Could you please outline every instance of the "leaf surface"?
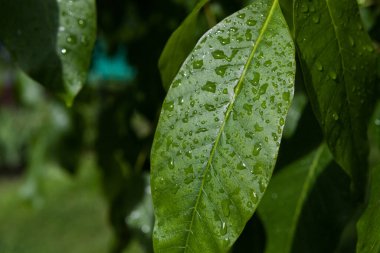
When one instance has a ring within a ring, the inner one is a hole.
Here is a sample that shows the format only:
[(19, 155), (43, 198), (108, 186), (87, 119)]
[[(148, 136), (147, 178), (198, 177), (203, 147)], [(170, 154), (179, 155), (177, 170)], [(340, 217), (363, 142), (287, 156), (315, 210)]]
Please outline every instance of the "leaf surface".
[(367, 135), (367, 123), (371, 113), (373, 92), (375, 78), (374, 71), (375, 62), (374, 51), (369, 38), (362, 26), (356, 1), (352, 0), (335, 1), (331, 0), (294, 0), (293, 5), (296, 41), (306, 86), (314, 111), (323, 131), (329, 147), (335, 159), (341, 166), (353, 179), (355, 189), (362, 188), (366, 180), (366, 158), (368, 154)]
[(358, 236), (357, 253), (380, 253), (380, 210), (380, 165), (380, 126), (379, 122), (380, 116), (380, 101), (377, 101), (376, 109), (373, 115), (369, 129), (369, 136), (371, 144), (370, 168), (369, 193), (369, 197), (368, 204), (365, 210), (357, 224)]
[(277, 0), (273, 1), (257, 1), (222, 21), (203, 36), (185, 61), (170, 87), (163, 105), (151, 153), (151, 163), (152, 193), (156, 219), (153, 237), (155, 252), (226, 252), (237, 238), (252, 215), (267, 186), (276, 160), (286, 116), (293, 96), (295, 71), (294, 46)]
[(183, 22), (173, 33), (169, 39), (160, 57), (159, 62), (159, 67), (164, 88), (168, 90), (171, 83), (176, 75), (182, 64), (195, 45), (201, 34), (206, 31), (202, 26), (199, 21), (199, 12), (208, 1), (209, 0), (200, 0), (191, 13), (187, 17)]
[(321, 145), (319, 148), (303, 158), (287, 167), (274, 176), (258, 208), (258, 211), (266, 229), (267, 235), (267, 242), (266, 253), (270, 253), (281, 252), (286, 253), (291, 251), (297, 228), (300, 218), (302, 209), (306, 201), (311, 190), (320, 174), (333, 159), (326, 145)]
[(55, 93), (69, 105), (84, 83), (86, 78), (96, 34), (96, 21), (95, 0), (37, 0), (27, 3), (21, 0), (0, 0), (0, 39), (8, 49), (19, 66), (31, 77), (51, 91)]

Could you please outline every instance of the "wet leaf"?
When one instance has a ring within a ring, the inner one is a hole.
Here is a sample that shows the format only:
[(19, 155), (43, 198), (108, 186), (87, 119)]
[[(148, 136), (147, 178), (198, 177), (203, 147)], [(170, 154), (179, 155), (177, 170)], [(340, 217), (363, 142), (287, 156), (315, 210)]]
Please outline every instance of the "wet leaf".
[(204, 35), (186, 60), (172, 83), (164, 102), (153, 145), (151, 156), (152, 193), (155, 212), (154, 247), (156, 252), (226, 252), (237, 238), (252, 215), (265, 190), (272, 173), (278, 151), (286, 116), (292, 99), (295, 73), (294, 47), (277, 1), (257, 1), (222, 21)]
[(206, 31), (206, 26), (202, 26), (199, 21), (199, 13), (202, 9), (205, 4), (208, 3), (208, 0), (200, 0), (191, 13), (187, 17), (183, 22), (173, 33), (169, 39), (160, 57), (159, 62), (159, 67), (164, 88), (168, 90), (171, 83), (176, 75), (182, 64), (195, 45), (200, 36)]
[(374, 72), (375, 60), (374, 51), (370, 40), (361, 23), (356, 1), (352, 0), (333, 1), (329, 0), (296, 0), (293, 5), (296, 42), (298, 46), (305, 83), (314, 111), (323, 131), (329, 147), (335, 159), (341, 166), (353, 179), (356, 190), (363, 190), (366, 179), (366, 159), (368, 154), (367, 135), (367, 123), (371, 113), (375, 76)]
[(332, 157), (326, 145), (321, 145), (319, 148), (303, 158), (285, 168), (273, 177), (258, 209), (259, 214), (265, 226), (267, 234), (267, 242), (266, 253), (277, 252), (293, 252), (291, 251), (302, 209), (319, 175), (327, 166), (332, 161)]
[(6, 0), (0, 0), (0, 39), (12, 55), (14, 59), (23, 71), (51, 91), (55, 93), (69, 105), (84, 83), (86, 78), (96, 34), (96, 21), (95, 0), (36, 0), (27, 4), (21, 0), (8, 1)]

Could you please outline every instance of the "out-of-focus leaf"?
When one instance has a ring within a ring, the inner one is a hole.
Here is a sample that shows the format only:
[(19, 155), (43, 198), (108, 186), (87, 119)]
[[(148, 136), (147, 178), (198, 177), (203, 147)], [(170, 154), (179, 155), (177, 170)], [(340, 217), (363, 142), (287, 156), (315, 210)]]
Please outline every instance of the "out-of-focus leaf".
[(316, 151), (314, 151), (302, 159), (286, 167), (273, 177), (263, 198), (258, 208), (258, 211), (266, 229), (267, 235), (267, 242), (266, 253), (277, 252), (287, 253), (291, 251), (296, 231), (303, 206), (318, 176), (327, 166), (331, 162), (332, 157), (325, 145), (321, 145)]
[(369, 203), (365, 211), (359, 221), (357, 225), (358, 232), (358, 236), (357, 253), (380, 253), (380, 195), (380, 165), (375, 167), (371, 168), (370, 184), (370, 194)]
[(357, 224), (358, 236), (357, 253), (380, 253), (380, 195), (380, 168), (379, 164), (380, 160), (380, 104), (378, 100), (376, 109), (373, 115), (369, 130), (369, 134), (371, 147), (370, 163), (371, 167), (370, 172), (370, 179), (369, 198), (368, 205)]
[(169, 39), (160, 57), (159, 62), (159, 67), (164, 88), (168, 90), (171, 83), (176, 75), (182, 64), (195, 45), (200, 36), (206, 31), (206, 27), (202, 28), (199, 24), (199, 12), (208, 1), (209, 0), (200, 0), (191, 13), (187, 17), (183, 22), (173, 33)]
[(295, 71), (294, 46), (277, 1), (263, 1), (259, 0), (222, 21), (204, 35), (184, 63), (172, 84), (164, 102), (151, 154), (152, 169), (151, 173), (153, 202), (155, 209), (154, 247), (157, 252), (226, 252), (237, 238), (252, 215), (268, 184), (276, 159), (286, 117), (293, 95)]
[(283, 134), (284, 138), (291, 138), (296, 130), (298, 125), (298, 123), (304, 110), (306, 105), (307, 105), (307, 98), (305, 94), (300, 92), (295, 94), (293, 100), (292, 104), (290, 108), (286, 119), (286, 123), (284, 128), (284, 132)]
[(330, 149), (338, 164), (352, 177), (354, 187), (358, 190), (363, 190), (366, 179), (366, 159), (368, 154), (367, 135), (367, 123), (371, 113), (375, 76), (375, 59), (374, 50), (361, 22), (356, 1), (350, 0), (333, 1), (329, 0), (297, 0), (294, 5), (295, 29), (296, 42), (298, 46), (305, 83), (315, 114), (321, 126)]
[(36, 0), (32, 2), (27, 2), (20, 0), (0, 0), (0, 39), (11, 53), (14, 59), (23, 70), (31, 77), (59, 96), (69, 105), (84, 83), (86, 78), (96, 34), (96, 21), (95, 0), (89, 0), (72, 1), (64, 0)]

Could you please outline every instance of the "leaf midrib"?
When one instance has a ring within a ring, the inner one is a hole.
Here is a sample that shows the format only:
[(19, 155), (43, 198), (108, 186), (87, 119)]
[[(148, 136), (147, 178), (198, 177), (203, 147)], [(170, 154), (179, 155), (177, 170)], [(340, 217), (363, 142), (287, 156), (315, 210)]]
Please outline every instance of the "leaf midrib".
[(205, 169), (204, 169), (201, 186), (192, 212), (192, 216), (190, 224), (187, 233), (186, 242), (184, 248), (184, 253), (188, 251), (189, 246), (188, 244), (190, 236), (193, 233), (192, 228), (195, 218), (196, 214), (198, 211), (199, 202), (203, 194), (205, 182), (205, 176), (208, 172), (211, 166), (219, 141), (224, 130), (225, 125), (229, 118), (233, 109), (234, 103), (241, 90), (244, 79), (247, 71), (250, 66), (257, 49), (257, 48), (260, 43), (272, 17), (275, 10), (278, 4), (278, 0), (274, 0), (268, 14), (260, 31), (257, 39), (254, 43), (253, 48), (245, 65), (243, 71), (235, 88), (235, 92), (225, 114), (224, 120), (221, 126), (216, 138), (215, 143), (212, 148), (210, 154), (210, 158), (209, 158)]
[(323, 143), (318, 149), (315, 155), (308, 171), (308, 173), (302, 188), (301, 193), (297, 202), (290, 230), (288, 234), (291, 240), (287, 241), (292, 243), (294, 234), (296, 227), (297, 221), (300, 215), (305, 198), (306, 199), (307, 195), (309, 192), (311, 185), (314, 180), (313, 181), (313, 176), (315, 175), (320, 159), (325, 147)]

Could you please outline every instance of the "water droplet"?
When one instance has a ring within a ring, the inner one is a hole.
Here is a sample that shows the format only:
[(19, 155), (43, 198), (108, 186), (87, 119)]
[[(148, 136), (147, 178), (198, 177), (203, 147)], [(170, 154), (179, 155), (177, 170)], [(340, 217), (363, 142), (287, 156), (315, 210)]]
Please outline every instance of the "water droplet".
[(237, 32), (238, 30), (238, 28), (234, 27), (232, 27), (228, 30), (231, 32)]
[(230, 43), (230, 38), (229, 37), (225, 38), (224, 38), (220, 36), (217, 37), (217, 38), (219, 42), (223, 45), (231, 44)]
[(168, 165), (169, 169), (174, 169), (174, 162), (173, 158), (171, 159), (170, 160)]
[(237, 18), (244, 19), (246, 15), (244, 14), (246, 13), (242, 13), (237, 16), (239, 17)]
[(245, 137), (250, 138), (248, 139), (253, 139), (254, 137), (254, 133), (250, 131), (249, 131), (245, 133)]
[(239, 170), (243, 170), (247, 168), (245, 164), (243, 162), (239, 162), (241, 163), (238, 163), (237, 168)]
[(247, 115), (251, 115), (253, 111), (253, 105), (245, 103), (243, 106), (243, 109), (249, 114)]
[(285, 122), (284, 118), (280, 118), (280, 122), (279, 120), (280, 126), (284, 126)]
[(266, 101), (264, 101), (266, 100), (262, 101), (261, 106), (262, 109), (266, 109), (267, 107)]
[(255, 191), (253, 191), (252, 194), (252, 201), (254, 205), (256, 205), (258, 201), (258, 197)]
[(261, 179), (260, 181), (259, 179), (259, 184), (260, 192), (264, 192), (266, 188), (267, 185), (266, 185), (265, 181)]
[(216, 84), (215, 82), (207, 81), (205, 85), (203, 85), (201, 89), (205, 91), (206, 91), (210, 92), (215, 93), (216, 89)]
[(247, 29), (245, 33), (245, 37), (247, 41), (251, 41), (252, 39), (252, 33), (250, 29)]
[(209, 130), (206, 128), (198, 128), (196, 132), (197, 133), (206, 132)]
[(257, 123), (256, 123), (254, 127), (256, 132), (260, 132), (263, 131), (264, 128)]
[(223, 94), (228, 94), (228, 89), (226, 88), (223, 89)]
[(222, 211), (224, 216), (227, 217), (230, 215), (230, 201), (227, 199), (223, 200), (222, 200), (221, 206), (222, 204)]
[(212, 55), (214, 59), (225, 59), (226, 57), (226, 56), (224, 52), (225, 51), (220, 50), (216, 50), (212, 52)]
[(62, 55), (66, 55), (68, 52), (69, 51), (65, 48), (63, 48), (62, 47), (61, 52)]
[(332, 115), (333, 119), (336, 121), (339, 119), (339, 115), (338, 114), (334, 112)]
[(221, 221), (220, 234), (222, 235), (226, 235), (227, 233), (227, 226), (225, 222), (223, 221)]
[(282, 94), (282, 98), (286, 101), (289, 102), (290, 100), (290, 92), (285, 92)]
[(220, 76), (223, 77), (224, 77), (225, 74), (228, 67), (228, 65), (222, 65), (216, 68), (215, 69), (215, 73)]
[(174, 102), (172, 101), (165, 101), (163, 105), (163, 108), (164, 110), (173, 111), (174, 107)]
[(269, 67), (272, 63), (272, 61), (270, 60), (268, 60), (264, 62), (264, 66)]
[(259, 155), (262, 149), (262, 145), (261, 142), (259, 142), (255, 144), (253, 149), (252, 151), (252, 155), (257, 156)]
[(262, 95), (266, 93), (268, 87), (268, 83), (266, 83), (262, 85), (259, 90), (259, 94)]
[(317, 60), (316, 65), (317, 70), (321, 72), (322, 70), (323, 72), (323, 67), (320, 62), (318, 62)]
[(209, 104), (205, 104), (204, 106), (207, 111), (215, 111), (216, 109), (214, 105)]
[(249, 19), (249, 21), (248, 19), (246, 23), (248, 26), (252, 26), (256, 25), (257, 21), (253, 19)]
[(84, 27), (86, 25), (86, 21), (83, 19), (78, 19), (78, 24), (80, 27)]
[(66, 42), (70, 44), (75, 44), (77, 41), (77, 37), (73, 35), (70, 35), (66, 37)]
[(257, 162), (254, 166), (252, 170), (251, 171), (252, 174), (257, 175), (262, 175), (264, 171), (264, 166), (261, 162)]
[(198, 69), (202, 68), (203, 64), (203, 60), (198, 60), (193, 62), (193, 67), (194, 69)]
[(336, 72), (332, 71), (328, 73), (330, 74), (329, 75), (331, 79), (336, 80), (337, 79), (337, 75)]
[(318, 24), (320, 22), (320, 18), (319, 15), (314, 15), (312, 18), (313, 22), (316, 24)]
[(260, 73), (256, 72), (253, 72), (253, 78), (251, 82), (253, 85), (258, 85), (260, 80)]

